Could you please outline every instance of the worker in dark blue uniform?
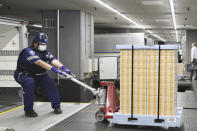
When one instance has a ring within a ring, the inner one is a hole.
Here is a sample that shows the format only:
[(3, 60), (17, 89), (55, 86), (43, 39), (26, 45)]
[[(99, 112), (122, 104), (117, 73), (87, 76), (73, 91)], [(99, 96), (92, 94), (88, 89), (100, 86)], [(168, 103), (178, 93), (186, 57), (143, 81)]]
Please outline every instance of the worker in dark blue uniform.
[[(47, 71), (48, 70), (54, 71), (56, 73), (61, 75), (63, 71), (67, 73), (67, 74), (71, 74), (71, 71), (64, 66), (61, 62), (54, 58), (53, 56), (47, 49), (48, 38), (46, 34), (40, 32), (36, 34), (34, 38), (31, 46), (22, 50), (18, 58), (17, 64), (17, 68), (14, 74), (14, 77), (17, 82), (22, 86), (23, 91), (24, 107), (25, 115), (29, 117), (38, 117), (37, 113), (33, 110), (33, 103), (35, 88), (38, 87), (43, 88), (46, 90), (48, 97), (50, 101), (55, 114), (61, 114), (62, 112), (61, 108), (60, 107), (60, 99), (58, 90), (53, 80), (48, 76)], [(62, 71), (58, 70), (61, 69)]]

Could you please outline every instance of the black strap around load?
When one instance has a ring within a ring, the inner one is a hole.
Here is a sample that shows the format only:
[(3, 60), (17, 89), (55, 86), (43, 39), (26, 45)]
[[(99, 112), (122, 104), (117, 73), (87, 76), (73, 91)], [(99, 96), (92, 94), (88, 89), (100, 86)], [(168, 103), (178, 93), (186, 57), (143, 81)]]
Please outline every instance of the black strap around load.
[(161, 61), (160, 63), (161, 59), (161, 53), (160, 55), (161, 51), (160, 46), (159, 44), (159, 49), (158, 53), (159, 51), (158, 58), (158, 96), (157, 100), (158, 98), (157, 107), (157, 119), (155, 119), (156, 124), (157, 123), (160, 123), (164, 121), (164, 120), (159, 118), (160, 116), (159, 109), (160, 111), (160, 69)]
[(134, 118), (133, 115), (133, 80), (134, 82), (133, 73), (133, 67), (134, 63), (133, 65), (134, 61), (134, 48), (132, 44), (132, 79), (131, 83), (132, 81), (131, 86), (131, 117), (127, 119), (129, 120), (127, 121), (137, 120), (137, 118)]

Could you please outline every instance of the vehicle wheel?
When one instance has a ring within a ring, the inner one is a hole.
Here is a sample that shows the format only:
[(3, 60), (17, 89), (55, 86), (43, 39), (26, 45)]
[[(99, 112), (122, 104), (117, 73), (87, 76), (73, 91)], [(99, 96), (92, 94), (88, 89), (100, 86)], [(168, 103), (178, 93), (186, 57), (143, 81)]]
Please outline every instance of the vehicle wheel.
[(104, 115), (106, 114), (102, 111), (100, 110), (95, 113), (95, 117), (96, 121), (101, 122), (105, 120)]
[(181, 127), (170, 127), (168, 131), (183, 131), (183, 128)]

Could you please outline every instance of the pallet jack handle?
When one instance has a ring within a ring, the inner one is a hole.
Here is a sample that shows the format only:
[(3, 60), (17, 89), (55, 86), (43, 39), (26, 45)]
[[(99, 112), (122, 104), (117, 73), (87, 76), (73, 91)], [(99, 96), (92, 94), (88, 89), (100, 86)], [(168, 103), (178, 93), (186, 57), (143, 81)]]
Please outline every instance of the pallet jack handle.
[(100, 88), (96, 89), (95, 89), (91, 87), (86, 84), (84, 84), (84, 83), (80, 81), (75, 78), (76, 76), (73, 74), (70, 75), (64, 72), (62, 72), (62, 75), (58, 75), (61, 77), (67, 79), (69, 79), (74, 82), (89, 90), (93, 93), (93, 95), (101, 97), (103, 94), (102, 90), (98, 89)]

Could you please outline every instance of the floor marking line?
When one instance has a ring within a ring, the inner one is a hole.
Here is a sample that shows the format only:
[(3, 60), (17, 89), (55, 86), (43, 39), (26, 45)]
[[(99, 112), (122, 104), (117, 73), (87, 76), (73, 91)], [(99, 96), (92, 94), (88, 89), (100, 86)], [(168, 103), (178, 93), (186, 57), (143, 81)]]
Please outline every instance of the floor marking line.
[(8, 110), (0, 113), (0, 115), (2, 115), (11, 111), (15, 110), (24, 106), (25, 105), (20, 105), (22, 106), (18, 106), (14, 108)]

